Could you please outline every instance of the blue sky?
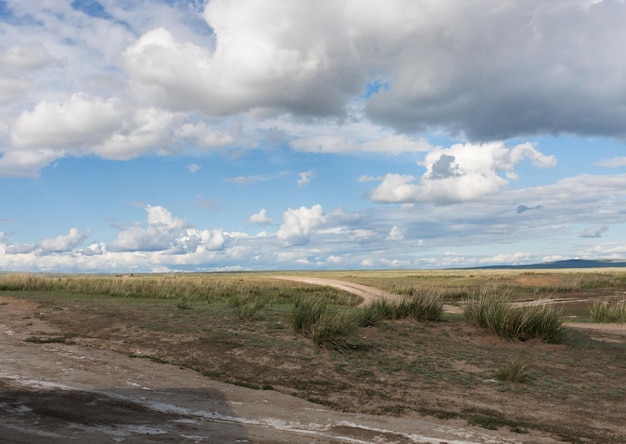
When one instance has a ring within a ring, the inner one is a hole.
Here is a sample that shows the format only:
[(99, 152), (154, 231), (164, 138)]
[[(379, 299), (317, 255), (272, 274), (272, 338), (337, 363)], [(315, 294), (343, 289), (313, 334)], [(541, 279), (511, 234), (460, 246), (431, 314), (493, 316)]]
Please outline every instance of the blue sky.
[(498, 1), (424, 0), (303, 1), (299, 0), (103, 0), (0, 1), (0, 271), (125, 272), (241, 270), (434, 268), (531, 263), (573, 258), (626, 259), (626, 51), (626, 4), (615, 0)]

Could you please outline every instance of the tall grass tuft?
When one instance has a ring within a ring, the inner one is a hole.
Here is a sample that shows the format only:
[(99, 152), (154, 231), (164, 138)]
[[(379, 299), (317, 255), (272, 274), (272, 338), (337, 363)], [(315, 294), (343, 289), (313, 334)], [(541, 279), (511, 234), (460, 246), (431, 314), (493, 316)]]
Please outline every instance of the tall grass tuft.
[(412, 294), (412, 303), (410, 313), (410, 317), (418, 321), (437, 321), (441, 320), (443, 309), (443, 297), (442, 293), (433, 289), (415, 289)]
[(550, 343), (556, 343), (561, 341), (565, 327), (562, 312), (552, 305), (520, 307), (511, 307), (507, 299), (507, 293), (499, 294), (494, 291), (482, 291), (478, 296), (468, 299), (465, 304), (464, 315), (467, 321), (480, 327), (484, 328), (505, 339), (509, 340), (516, 339), (524, 341), (534, 338), (539, 338)]
[(310, 298), (300, 298), (295, 301), (292, 311), (292, 327), (296, 333), (312, 339), (315, 344), (323, 348), (340, 349), (347, 348), (346, 336), (354, 331), (358, 324), (357, 318), (351, 310), (339, 310), (334, 307), (329, 306), (323, 298), (317, 297)]
[(443, 311), (443, 298), (442, 294), (433, 290), (423, 290), (413, 290), (412, 295), (406, 295), (399, 300), (392, 300), (384, 298), (377, 298), (368, 306), (362, 309), (360, 326), (366, 326), (373, 325), (382, 320), (388, 320), (413, 319), (417, 321), (440, 321)]
[(626, 323), (626, 300), (616, 301), (612, 301), (605, 299), (606, 300), (595, 301), (590, 304), (589, 309), (592, 320), (596, 322), (611, 322)]
[(310, 336), (314, 343), (322, 348), (339, 349), (347, 349), (348, 345), (346, 340), (346, 336), (354, 331), (357, 326), (357, 320), (352, 312), (345, 310), (328, 310), (323, 311), (317, 321), (311, 327)]
[(496, 379), (503, 381), (516, 382), (521, 383), (527, 381), (530, 375), (530, 371), (528, 362), (520, 358), (515, 358), (510, 362), (498, 368), (495, 373)]
[(230, 297), (228, 301), (228, 304), (239, 318), (246, 321), (253, 320), (263, 311), (267, 303), (265, 299), (256, 295), (242, 295), (238, 294)]
[(309, 336), (313, 326), (316, 324), (324, 312), (328, 311), (328, 305), (322, 298), (316, 297), (312, 297), (308, 298), (300, 298), (295, 301), (292, 311), (291, 319), (293, 328), (296, 333), (306, 336)]

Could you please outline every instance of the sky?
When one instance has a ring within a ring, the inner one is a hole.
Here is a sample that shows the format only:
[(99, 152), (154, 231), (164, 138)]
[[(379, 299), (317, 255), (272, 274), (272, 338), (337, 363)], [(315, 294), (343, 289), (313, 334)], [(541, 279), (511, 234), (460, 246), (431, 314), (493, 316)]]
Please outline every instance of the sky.
[(428, 269), (536, 263), (566, 259), (626, 259), (626, 3), (616, 0), (132, 0), (0, 0), (0, 271), (113, 273), (272, 270)]

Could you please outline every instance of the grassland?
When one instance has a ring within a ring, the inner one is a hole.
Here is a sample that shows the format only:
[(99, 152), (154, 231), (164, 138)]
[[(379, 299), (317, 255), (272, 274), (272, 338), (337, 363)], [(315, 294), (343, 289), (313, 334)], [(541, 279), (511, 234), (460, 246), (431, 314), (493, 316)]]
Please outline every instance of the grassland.
[[(489, 428), (506, 427), (521, 434), (536, 429), (567, 442), (625, 442), (626, 360), (626, 338), (564, 328), (558, 341), (545, 340), (539, 335), (500, 337), (468, 321), (463, 314), (444, 313), (437, 309), (444, 303), (462, 308), (470, 299), (486, 292), (504, 297), (509, 302), (523, 303), (539, 299), (558, 302), (560, 318), (590, 323), (594, 301), (626, 299), (626, 271), (608, 269), (583, 271), (413, 271), (316, 273), (315, 277), (325, 277), (368, 285), (407, 297), (406, 301), (429, 300), (426, 309), (379, 306), (375, 313), (369, 308), (357, 308), (357, 297), (332, 288), (277, 280), (269, 273), (114, 276), (0, 274), (0, 295), (34, 300), (40, 304), (39, 315), (62, 330), (63, 336), (31, 338), (31, 342), (69, 342), (113, 349), (131, 356), (191, 368), (208, 377), (256, 389), (275, 390), (317, 402), (339, 410), (388, 415), (423, 415), (460, 419)], [(301, 331), (296, 325), (297, 309), (312, 301), (319, 305), (306, 308), (340, 327), (329, 342), (318, 341), (316, 334), (328, 333), (303, 322)]]

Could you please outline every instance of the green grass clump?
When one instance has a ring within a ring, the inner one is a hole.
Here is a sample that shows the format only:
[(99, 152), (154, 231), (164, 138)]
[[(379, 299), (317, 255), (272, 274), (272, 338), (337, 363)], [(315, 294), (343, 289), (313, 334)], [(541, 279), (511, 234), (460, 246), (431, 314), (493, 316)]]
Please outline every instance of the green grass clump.
[(487, 292), (483, 291), (479, 296), (471, 298), (465, 303), (464, 315), (467, 321), (490, 331), (506, 340), (517, 339), (523, 341), (538, 337), (549, 343), (558, 343), (562, 338), (565, 326), (561, 311), (551, 305), (519, 307), (512, 307), (508, 302), (506, 294), (502, 295), (495, 292)]
[(229, 305), (240, 319), (248, 321), (253, 320), (259, 315), (266, 306), (267, 302), (264, 298), (257, 296), (233, 295), (228, 301)]
[(327, 310), (322, 312), (316, 323), (313, 324), (310, 332), (310, 336), (314, 343), (319, 346), (325, 348), (340, 349), (344, 349), (348, 347), (346, 340), (346, 336), (353, 332), (357, 326), (357, 320), (353, 313), (346, 311)]
[(362, 309), (360, 325), (365, 326), (373, 325), (382, 320), (413, 319), (417, 321), (436, 321), (440, 320), (443, 312), (443, 298), (441, 293), (429, 290), (414, 290), (412, 294), (403, 297), (397, 301), (384, 298), (378, 298), (370, 305)]
[(626, 300), (616, 301), (605, 300), (595, 301), (589, 305), (590, 316), (594, 322), (611, 322), (626, 323)]
[(522, 383), (528, 380), (530, 373), (528, 362), (519, 358), (517, 358), (502, 366), (497, 369), (495, 375), (496, 379), (503, 381)]
[(322, 298), (316, 297), (311, 298), (302, 298), (295, 301), (292, 311), (292, 327), (296, 333), (311, 338), (316, 345), (325, 348), (341, 349), (347, 347), (345, 336), (353, 332), (358, 325), (358, 320), (353, 311), (347, 310), (341, 310), (331, 306)]

